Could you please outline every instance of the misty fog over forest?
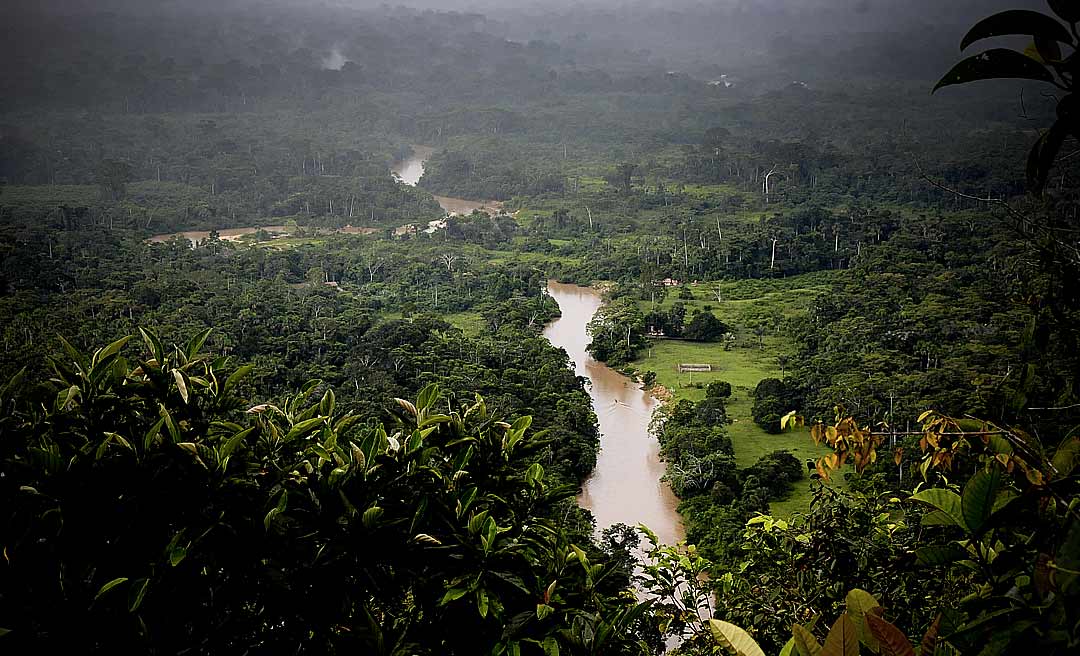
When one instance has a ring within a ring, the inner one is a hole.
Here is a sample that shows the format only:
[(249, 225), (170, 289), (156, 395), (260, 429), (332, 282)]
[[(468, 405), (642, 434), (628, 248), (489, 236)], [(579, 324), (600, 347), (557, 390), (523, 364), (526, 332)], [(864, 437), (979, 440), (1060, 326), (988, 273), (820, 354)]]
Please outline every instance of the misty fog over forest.
[(320, 0), (8, 0), (0, 24), (0, 608), (0, 653), (233, 654), (823, 656), (1066, 655), (1080, 652), (1080, 203), (1080, 5), (1073, 0)]

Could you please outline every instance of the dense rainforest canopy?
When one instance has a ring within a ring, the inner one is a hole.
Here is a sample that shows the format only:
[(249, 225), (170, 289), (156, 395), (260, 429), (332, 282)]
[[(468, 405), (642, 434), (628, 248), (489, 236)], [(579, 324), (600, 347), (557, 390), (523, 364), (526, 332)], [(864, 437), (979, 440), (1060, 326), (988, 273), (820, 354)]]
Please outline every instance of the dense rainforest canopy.
[[(344, 2), (18, 2), (0, 20), (0, 607), (0, 652), (207, 654), (734, 654), (1069, 654), (1080, 650), (1080, 372), (1077, 66), (1079, 10), (1064, 0), (881, 3), (866, 0), (558, 5), (416, 3), (419, 8)], [(593, 384), (543, 331), (564, 313), (545, 288), (550, 279), (595, 286), (605, 302), (582, 326), (591, 356), (661, 401), (647, 424), (663, 473), (623, 484), (672, 491), (685, 541), (666, 545), (647, 527), (596, 524), (588, 486), (621, 443)]]

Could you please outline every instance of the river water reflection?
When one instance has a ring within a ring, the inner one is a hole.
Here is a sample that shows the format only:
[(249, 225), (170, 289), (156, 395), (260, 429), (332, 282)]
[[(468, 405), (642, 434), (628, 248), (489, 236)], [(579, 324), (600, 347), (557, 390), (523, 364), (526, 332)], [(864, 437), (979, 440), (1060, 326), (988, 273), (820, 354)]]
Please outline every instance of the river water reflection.
[(676, 510), (678, 501), (667, 485), (660, 480), (664, 473), (664, 464), (659, 458), (657, 442), (648, 429), (652, 414), (659, 403), (652, 395), (641, 390), (635, 382), (589, 356), (586, 350), (589, 340), (585, 327), (603, 301), (595, 289), (550, 281), (547, 290), (560, 306), (562, 316), (547, 326), (544, 333), (551, 343), (566, 350), (573, 362), (578, 375), (588, 377), (592, 383), (589, 390), (600, 425), (601, 447), (596, 468), (585, 484), (578, 501), (595, 515), (599, 531), (617, 522), (634, 526), (641, 522), (657, 533), (663, 543), (672, 544), (684, 538), (682, 522)]

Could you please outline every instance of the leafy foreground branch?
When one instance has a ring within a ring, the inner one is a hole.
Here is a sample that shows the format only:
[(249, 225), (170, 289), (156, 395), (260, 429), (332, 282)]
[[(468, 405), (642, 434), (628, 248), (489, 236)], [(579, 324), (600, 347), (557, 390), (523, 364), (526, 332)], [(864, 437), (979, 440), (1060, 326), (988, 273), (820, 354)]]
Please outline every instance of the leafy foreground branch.
[[(905, 460), (900, 446), (892, 463), (879, 465), (877, 452), (891, 433), (875, 432), (842, 415), (834, 426), (813, 426), (812, 436), (834, 449), (816, 465), (825, 475), (851, 461), (858, 470), (851, 486), (872, 491), (876, 484), (860, 477), (882, 466), (901, 465), (922, 480), (904, 501), (895, 489), (866, 497), (820, 489), (808, 513), (786, 520), (760, 515), (748, 521), (740, 547), (743, 555), (723, 574), (689, 548), (653, 546), (642, 577), (643, 587), (657, 598), (654, 608), (664, 626), (685, 637), (684, 654), (723, 653), (739, 656), (766, 654), (758, 641), (785, 656), (855, 656), (868, 653), (896, 656), (943, 654), (1073, 654), (1080, 646), (1080, 438), (1073, 431), (1055, 448), (1046, 448), (1036, 436), (1018, 429), (928, 412), (922, 416), (923, 430), (913, 436), (923, 456)], [(861, 588), (839, 588), (855, 580), (884, 593), (887, 607)], [(736, 622), (708, 619), (708, 587), (716, 588), (715, 616)], [(830, 628), (817, 628), (840, 604), (847, 608)], [(706, 572), (714, 577), (711, 583), (702, 582)], [(789, 414), (784, 424), (800, 422)]]
[[(32, 385), (17, 376), (0, 389), (0, 495), (9, 500), (0, 516), (0, 637), (6, 654), (49, 649), (89, 653), (136, 649), (150, 653), (288, 653), (356, 651), (377, 654), (642, 654), (659, 652), (661, 636), (679, 636), (683, 653), (763, 654), (747, 629), (788, 655), (915, 654), (909, 638), (923, 636), (919, 653), (1005, 654), (1032, 647), (1046, 654), (1073, 653), (1080, 643), (1080, 532), (1076, 500), (1080, 439), (1072, 433), (1054, 450), (1018, 429), (927, 414), (919, 440), (925, 455), (907, 467), (925, 479), (909, 498), (852, 503), (820, 495), (806, 520), (752, 519), (742, 537), (743, 561), (721, 575), (691, 546), (662, 546), (646, 528), (648, 559), (633, 577), (647, 601), (631, 592), (628, 556), (572, 543), (562, 522), (574, 489), (550, 487), (536, 455), (551, 438), (529, 434), (529, 417), (507, 422), (491, 414), (481, 397), (460, 406), (430, 384), (412, 401), (398, 399), (387, 422), (340, 410), (333, 391), (313, 381), (282, 401), (249, 405), (239, 393), (250, 370), (204, 354), (208, 331), (181, 347), (165, 348), (154, 334), (143, 329), (141, 354), (127, 337), (87, 355), (63, 342), (64, 354), (51, 357), (52, 378)], [(846, 418), (811, 432), (835, 450), (817, 466), (825, 470), (852, 460), (864, 471), (876, 466), (884, 437)], [(883, 590), (891, 625), (875, 598), (843, 580)], [(829, 630), (816, 627), (842, 603), (847, 609)]]
[(543, 467), (530, 457), (547, 442), (528, 432), (530, 417), (507, 422), (489, 412), (482, 398), (458, 407), (431, 384), (413, 401), (399, 400), (388, 423), (340, 411), (333, 391), (313, 381), (283, 401), (249, 406), (237, 393), (251, 367), (234, 368), (202, 351), (208, 331), (182, 347), (165, 348), (151, 331), (142, 330), (143, 353), (132, 353), (125, 338), (87, 356), (64, 342), (65, 353), (51, 358), (52, 378), (34, 385), (15, 378), (0, 390), (0, 498), (6, 499), (0, 518), (0, 642), (5, 653), (48, 652), (245, 653), (486, 654), (644, 653), (648, 604), (636, 602), (620, 569), (606, 562), (594, 547), (570, 544), (557, 518), (575, 490), (547, 486)]

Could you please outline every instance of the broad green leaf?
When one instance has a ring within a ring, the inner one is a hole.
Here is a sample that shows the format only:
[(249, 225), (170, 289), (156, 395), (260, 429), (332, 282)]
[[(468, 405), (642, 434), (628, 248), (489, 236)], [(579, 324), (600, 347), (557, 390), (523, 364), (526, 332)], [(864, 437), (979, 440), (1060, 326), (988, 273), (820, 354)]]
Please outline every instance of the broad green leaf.
[(191, 338), (186, 346), (186, 356), (189, 361), (196, 359), (207, 339), (213, 330), (212, 326), (195, 335)]
[(353, 459), (353, 464), (359, 472), (366, 472), (366, 458), (361, 448), (354, 443), (350, 443), (350, 449)]
[(94, 598), (95, 601), (110, 590), (123, 583), (129, 580), (128, 577), (118, 577), (108, 582), (102, 586), (96, 594)]
[(291, 441), (306, 435), (319, 426), (324, 423), (325, 419), (321, 416), (317, 416), (300, 422), (294, 425), (289, 431), (286, 436), (286, 441)]
[(534, 486), (543, 481), (544, 475), (545, 475), (543, 466), (539, 463), (533, 463), (526, 472), (525, 477), (525, 481), (529, 486)]
[(242, 378), (246, 377), (254, 368), (252, 365), (244, 365), (235, 370), (227, 379), (221, 391), (222, 396), (228, 394)]
[(765, 656), (763, 651), (760, 647), (746, 631), (736, 625), (720, 620), (710, 619), (709, 624), (711, 632), (714, 638), (721, 647), (733, 656)]
[(178, 565), (183, 561), (187, 554), (187, 548), (180, 545), (176, 545), (169, 551), (169, 560), (170, 566), (174, 567)]
[(80, 390), (78, 386), (73, 385), (58, 394), (56, 406), (58, 410), (62, 410), (66, 409), (73, 399), (80, 394)]
[(876, 608), (880, 608), (878, 601), (869, 592), (856, 588), (849, 591), (846, 597), (846, 606), (847, 612), (855, 626), (859, 640), (873, 652), (878, 654), (879, 648), (878, 643), (866, 623), (865, 615), (871, 613)]
[(442, 414), (436, 414), (425, 417), (422, 421), (418, 423), (418, 428), (426, 428), (434, 425), (448, 422), (452, 419), (450, 416)]
[(407, 454), (415, 451), (421, 447), (423, 440), (423, 434), (418, 430), (412, 433), (405, 443), (405, 451)]
[(790, 638), (785, 644), (780, 653), (779, 656), (796, 656), (797, 652), (795, 646), (794, 638)]
[(896, 626), (872, 614), (867, 616), (867, 621), (870, 628), (879, 642), (882, 656), (915, 656), (913, 648), (905, 635)]
[(468, 523), (468, 529), (471, 534), (477, 534), (484, 525), (488, 517), (489, 512), (486, 510), (472, 516)]
[(181, 396), (185, 403), (189, 403), (189, 395), (185, 379), (183, 374), (180, 370), (172, 369), (172, 375), (176, 383)]
[(553, 636), (548, 636), (543, 641), (542, 645), (545, 656), (560, 656), (560, 648), (557, 639)]
[(438, 385), (434, 383), (430, 383), (419, 392), (417, 399), (416, 408), (421, 411), (429, 409), (437, 400), (439, 396), (439, 389)]
[(469, 588), (465, 587), (459, 587), (455, 588), (452, 588), (447, 591), (440, 602), (441, 606), (461, 598), (469, 592)]
[(121, 348), (131, 339), (130, 335), (117, 340), (96, 352), (93, 359), (95, 364), (104, 361), (105, 359), (118, 353)]
[(550, 614), (554, 612), (554, 608), (549, 605), (545, 604), (537, 604), (536, 609), (536, 616), (538, 620), (542, 620), (549, 616)]
[(962, 513), (965, 524), (973, 534), (978, 534), (993, 510), (994, 504), (1002, 485), (1002, 478), (1000, 470), (996, 467), (992, 467), (989, 471), (983, 470), (976, 473), (964, 486), (962, 500)]
[(1069, 476), (1080, 462), (1080, 436), (1073, 436), (1068, 438), (1059, 446), (1055, 452), (1051, 463), (1057, 472), (1056, 478), (1060, 479)]
[(933, 93), (942, 87), (988, 79), (1015, 78), (1052, 82), (1053, 77), (1048, 69), (1031, 58), (1012, 50), (1000, 48), (996, 48), (965, 59), (954, 66), (933, 88)]
[(333, 429), (334, 432), (340, 435), (345, 431), (361, 420), (361, 417), (356, 415), (347, 415), (342, 417), (334, 424)]
[(222, 459), (229, 457), (242, 442), (249, 435), (255, 430), (255, 427), (250, 427), (237, 433), (228, 439), (226, 443), (223, 446), (220, 454)]
[(471, 487), (462, 494), (459, 498), (456, 505), (456, 515), (459, 519), (464, 516), (465, 513), (476, 497), (479, 489), (475, 487)]
[(115, 442), (125, 448), (129, 450), (134, 450), (131, 444), (127, 439), (117, 433), (109, 432), (104, 433), (109, 439), (111, 441)]
[(827, 636), (821, 652), (821, 656), (859, 656), (859, 642), (856, 627), (846, 612), (841, 614), (830, 630)]
[(320, 414), (329, 418), (333, 413), (336, 399), (332, 389), (327, 389), (320, 402)]
[(23, 367), (13, 376), (8, 380), (0, 390), (0, 400), (7, 399), (12, 390), (18, 388), (21, 384), (26, 372), (26, 367)]
[(525, 431), (531, 426), (532, 422), (532, 417), (527, 415), (518, 418), (514, 422), (511, 427), (511, 431)]
[(1072, 38), (1069, 32), (1061, 23), (1047, 15), (1034, 11), (1017, 9), (1000, 12), (984, 19), (975, 24), (964, 37), (960, 46), (962, 51), (974, 42), (983, 39), (1006, 35), (1028, 35), (1033, 37), (1040, 36), (1046, 39), (1068, 44), (1072, 44)]
[(384, 515), (384, 509), (378, 506), (372, 506), (363, 512), (362, 521), (365, 528), (373, 528), (379, 520)]
[(287, 503), (287, 490), (282, 490), (277, 506), (268, 511), (264, 518), (264, 526), (265, 530), (269, 531), (272, 522), (274, 518), (285, 510)]
[(157, 362), (159, 366), (162, 364), (164, 351), (160, 340), (155, 333), (147, 329), (140, 327), (138, 330), (148, 350), (152, 356)]
[(918, 548), (915, 553), (919, 562), (925, 565), (933, 567), (944, 566), (949, 565), (968, 556), (967, 552), (962, 548), (955, 544), (949, 544), (947, 545), (930, 545)]
[(164, 424), (164, 416), (156, 422), (146, 434), (143, 441), (144, 450), (149, 450)]
[(939, 510), (933, 510), (922, 515), (920, 523), (922, 526), (941, 525), (955, 525), (955, 520), (946, 513)]
[(963, 518), (961, 497), (953, 491), (940, 488), (927, 488), (910, 497), (911, 500), (927, 504), (948, 516), (952, 523), (963, 528), (967, 528)]
[(149, 578), (143, 578), (134, 582), (129, 594), (129, 599), (128, 608), (129, 612), (135, 612), (141, 605), (145, 596), (149, 583)]
[(63, 349), (77, 369), (81, 373), (85, 372), (90, 366), (84, 355), (62, 336), (57, 335)]
[(819, 656), (822, 650), (821, 646), (811, 632), (800, 624), (796, 624), (792, 626), (793, 638), (796, 650), (799, 656)]
[(420, 533), (413, 536), (413, 541), (424, 544), (428, 544), (436, 546), (442, 545), (442, 542), (436, 538), (428, 534), (424, 533)]
[(487, 594), (484, 589), (478, 589), (476, 592), (476, 599), (478, 612), (482, 618), (486, 618), (489, 610), (489, 602)]
[(112, 354), (96, 362), (92, 367), (89, 373), (89, 381), (94, 387), (99, 386), (106, 376), (110, 374), (113, 370), (113, 366), (119, 359), (119, 355)]
[(990, 451), (996, 454), (1012, 455), (1014, 453), (1014, 449), (1011, 443), (1005, 438), (1003, 436), (994, 434), (988, 436), (988, 447)]

